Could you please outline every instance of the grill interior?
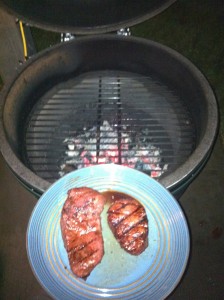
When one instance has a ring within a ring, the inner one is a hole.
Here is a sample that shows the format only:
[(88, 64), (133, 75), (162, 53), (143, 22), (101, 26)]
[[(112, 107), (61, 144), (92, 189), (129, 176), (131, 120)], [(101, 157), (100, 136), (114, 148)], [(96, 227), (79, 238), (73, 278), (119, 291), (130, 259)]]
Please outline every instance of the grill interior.
[(48, 181), (53, 182), (65, 174), (75, 169), (101, 163), (116, 163), (126, 165), (140, 170), (155, 178), (159, 178), (172, 172), (189, 157), (195, 148), (196, 138), (195, 126), (184, 101), (177, 94), (155, 78), (142, 76), (134, 73), (115, 71), (93, 71), (59, 84), (43, 95), (33, 108), (28, 117), (24, 131), (23, 156), (24, 163), (39, 176)]

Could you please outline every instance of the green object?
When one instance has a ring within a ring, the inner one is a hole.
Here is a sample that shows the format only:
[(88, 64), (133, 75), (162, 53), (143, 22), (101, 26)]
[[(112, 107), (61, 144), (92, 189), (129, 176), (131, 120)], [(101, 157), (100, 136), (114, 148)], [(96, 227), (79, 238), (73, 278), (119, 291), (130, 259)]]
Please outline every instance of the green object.
[(164, 12), (153, 18), (141, 24), (137, 25), (131, 29), (132, 35), (147, 38), (159, 42), (176, 50), (192, 61), (203, 73), (207, 78), (216, 94), (220, 109), (220, 133), (224, 144), (224, 87), (223, 83), (224, 65), (224, 10), (223, 1), (203, 0), (179, 0)]
[(31, 27), (31, 31), (32, 35), (35, 45), (37, 52), (41, 51), (54, 45), (60, 42), (60, 33), (55, 32), (51, 32), (40, 29), (35, 27)]
[(2, 89), (3, 85), (3, 80), (0, 75), (0, 91)]

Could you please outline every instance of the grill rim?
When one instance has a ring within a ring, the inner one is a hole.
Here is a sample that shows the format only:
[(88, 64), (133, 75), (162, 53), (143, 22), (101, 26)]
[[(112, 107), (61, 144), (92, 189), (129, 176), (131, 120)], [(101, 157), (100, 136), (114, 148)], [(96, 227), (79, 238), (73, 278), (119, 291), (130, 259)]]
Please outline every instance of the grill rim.
[[(141, 38), (133, 37), (126, 37), (125, 40), (129, 42), (142, 43), (148, 47), (153, 46), (161, 49), (183, 64), (193, 75), (195, 80), (204, 92), (208, 107), (207, 121), (203, 136), (195, 149), (189, 158), (172, 173), (158, 180), (163, 186), (173, 192), (178, 188), (186, 181), (192, 181), (203, 164), (204, 166), (211, 153), (218, 134), (218, 128), (219, 120), (218, 107), (215, 95), (207, 79), (197, 67), (190, 61), (177, 51), (159, 43)], [(9, 167), (19, 180), (33, 192), (39, 195), (43, 193), (52, 185), (38, 176), (25, 166), (18, 157), (15, 151), (10, 144), (4, 124), (4, 108), (7, 98), (10, 93), (10, 90), (14, 88), (15, 83), (22, 79), (22, 75), (27, 69), (32, 68), (33, 64), (38, 64), (40, 59), (46, 55), (49, 51), (53, 51), (63, 47), (64, 45), (59, 44), (40, 53), (31, 59), (25, 64), (21, 68), (10, 83), (3, 87), (0, 105), (0, 149), (3, 156)], [(113, 42), (124, 40), (125, 38), (114, 35), (103, 35), (95, 37), (90, 36), (77, 39), (79, 40), (69, 41), (70, 44), (90, 42), (104, 39), (104, 41), (113, 39)]]

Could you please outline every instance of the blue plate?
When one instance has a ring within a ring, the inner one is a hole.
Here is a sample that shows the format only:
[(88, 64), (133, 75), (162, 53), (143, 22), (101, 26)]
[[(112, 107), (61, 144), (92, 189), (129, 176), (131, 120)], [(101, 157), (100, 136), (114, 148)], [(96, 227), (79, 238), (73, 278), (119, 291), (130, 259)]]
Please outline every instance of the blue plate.
[[(46, 291), (55, 299), (77, 299), (81, 300), (88, 299), (164, 299), (172, 292), (179, 282), (185, 269), (188, 260), (190, 243), (188, 227), (183, 213), (178, 203), (169, 192), (156, 181), (143, 173), (127, 167), (112, 164), (110, 165), (100, 165), (81, 169), (66, 175), (50, 187), (37, 202), (30, 219), (27, 232), (27, 251), (30, 264), (35, 275)], [(66, 251), (63, 244), (60, 228), (60, 219), (62, 207), (66, 199), (68, 190), (74, 187), (81, 187), (83, 186), (93, 188), (101, 192), (110, 190), (128, 194), (142, 203), (146, 210), (149, 224), (149, 232), (148, 236), (149, 244), (146, 250), (138, 256), (133, 256), (122, 250), (108, 227), (106, 215), (108, 207), (106, 205), (101, 217), (102, 223), (105, 253), (101, 263), (97, 265), (86, 280), (77, 277), (71, 272)]]

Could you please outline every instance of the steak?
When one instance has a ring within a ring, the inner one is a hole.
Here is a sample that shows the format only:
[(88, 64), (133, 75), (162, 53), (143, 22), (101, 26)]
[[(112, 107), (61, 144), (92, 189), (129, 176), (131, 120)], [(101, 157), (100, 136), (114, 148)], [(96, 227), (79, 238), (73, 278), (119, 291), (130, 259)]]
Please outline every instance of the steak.
[(121, 247), (129, 253), (133, 255), (138, 255), (146, 249), (148, 245), (148, 221), (145, 209), (138, 201), (130, 197), (131, 198), (126, 198), (118, 199), (111, 205), (108, 211), (108, 222), (111, 229), (115, 237), (119, 242)]
[(72, 272), (79, 277), (83, 278), (88, 276), (91, 272), (101, 261), (104, 254), (104, 248), (100, 215), (103, 209), (105, 201), (105, 197), (98, 192), (90, 188), (85, 187), (69, 189), (67, 198), (62, 209), (60, 225), (65, 248), (68, 254), (69, 261)]

